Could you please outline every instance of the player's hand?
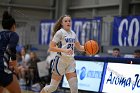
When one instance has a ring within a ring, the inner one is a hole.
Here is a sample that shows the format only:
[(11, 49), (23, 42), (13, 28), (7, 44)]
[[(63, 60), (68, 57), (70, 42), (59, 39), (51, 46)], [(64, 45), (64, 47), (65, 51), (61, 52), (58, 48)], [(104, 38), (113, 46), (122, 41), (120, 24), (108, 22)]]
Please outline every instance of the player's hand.
[(15, 59), (14, 61), (10, 61), (9, 64), (9, 68), (16, 73), (20, 72), (19, 71), (17, 65), (17, 61)]
[(65, 52), (66, 54), (71, 55), (73, 54), (73, 50), (71, 49), (66, 49)]
[(10, 67), (16, 67), (17, 65), (17, 61), (15, 59), (14, 61), (10, 61), (9, 64)]
[(14, 67), (14, 71), (16, 74), (19, 73), (19, 68), (18, 67)]

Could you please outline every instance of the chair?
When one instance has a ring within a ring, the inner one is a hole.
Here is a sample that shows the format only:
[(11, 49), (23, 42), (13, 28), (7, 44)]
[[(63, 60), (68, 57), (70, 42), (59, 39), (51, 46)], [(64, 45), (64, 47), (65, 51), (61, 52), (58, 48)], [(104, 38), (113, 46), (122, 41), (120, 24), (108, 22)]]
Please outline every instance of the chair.
[(46, 65), (46, 61), (40, 61), (42, 62), (38, 62), (37, 65), (38, 72), (40, 80), (39, 80), (42, 87), (46, 85), (46, 83), (48, 83), (50, 78), (49, 77), (49, 72), (47, 68), (46, 67), (47, 63)]

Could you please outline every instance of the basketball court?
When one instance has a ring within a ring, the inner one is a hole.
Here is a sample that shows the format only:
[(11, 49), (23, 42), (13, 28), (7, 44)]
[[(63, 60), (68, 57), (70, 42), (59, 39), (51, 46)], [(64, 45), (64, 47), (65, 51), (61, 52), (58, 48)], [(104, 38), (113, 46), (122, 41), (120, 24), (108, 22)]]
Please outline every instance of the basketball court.
[[(22, 90), (22, 93), (34, 93), (34, 92), (26, 90)], [(8, 91), (4, 91), (6, 92), (2, 92), (5, 93), (10, 93)], [(37, 93), (37, 92), (36, 91), (36, 93)], [(39, 92), (38, 91), (38, 93), (39, 93)]]

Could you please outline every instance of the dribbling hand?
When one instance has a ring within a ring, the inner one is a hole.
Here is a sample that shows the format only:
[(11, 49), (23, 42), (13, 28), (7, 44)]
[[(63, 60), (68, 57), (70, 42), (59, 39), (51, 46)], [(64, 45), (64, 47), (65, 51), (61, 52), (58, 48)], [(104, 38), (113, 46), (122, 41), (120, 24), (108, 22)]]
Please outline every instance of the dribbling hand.
[(71, 55), (73, 54), (73, 50), (71, 49), (66, 49), (65, 52), (66, 54)]

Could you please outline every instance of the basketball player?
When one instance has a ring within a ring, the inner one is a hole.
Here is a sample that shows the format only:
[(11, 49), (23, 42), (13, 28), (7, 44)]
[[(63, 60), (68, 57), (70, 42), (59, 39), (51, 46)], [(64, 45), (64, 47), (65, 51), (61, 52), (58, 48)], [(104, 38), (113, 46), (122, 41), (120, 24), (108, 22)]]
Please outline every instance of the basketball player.
[(78, 93), (78, 87), (77, 82), (78, 84), (75, 66), (74, 53), (74, 47), (75, 47), (80, 51), (84, 51), (84, 46), (80, 45), (80, 44), (74, 31), (71, 30), (71, 17), (67, 15), (64, 16), (60, 17), (58, 21), (56, 23), (54, 28), (54, 32), (53, 34), (54, 36), (51, 42), (50, 41), (50, 46), (49, 50), (54, 52), (58, 52), (57, 56), (55, 57), (55, 61), (52, 70), (52, 77), (50, 85), (46, 85), (41, 91), (40, 93), (49, 93), (54, 92), (57, 88), (61, 80), (63, 75), (65, 74), (69, 84), (71, 93)]
[[(16, 68), (17, 63), (16, 58), (16, 48), (19, 38), (19, 37), (15, 31), (16, 29), (16, 23), (14, 18), (6, 11), (5, 11), (3, 15), (2, 24), (3, 29), (0, 33), (0, 93), (3, 93), (4, 88), (5, 88), (11, 93), (21, 93), (20, 87), (18, 81), (16, 77), (17, 76), (13, 74), (13, 71), (17, 71), (17, 66)], [(7, 57), (3, 55), (6, 53)]]

